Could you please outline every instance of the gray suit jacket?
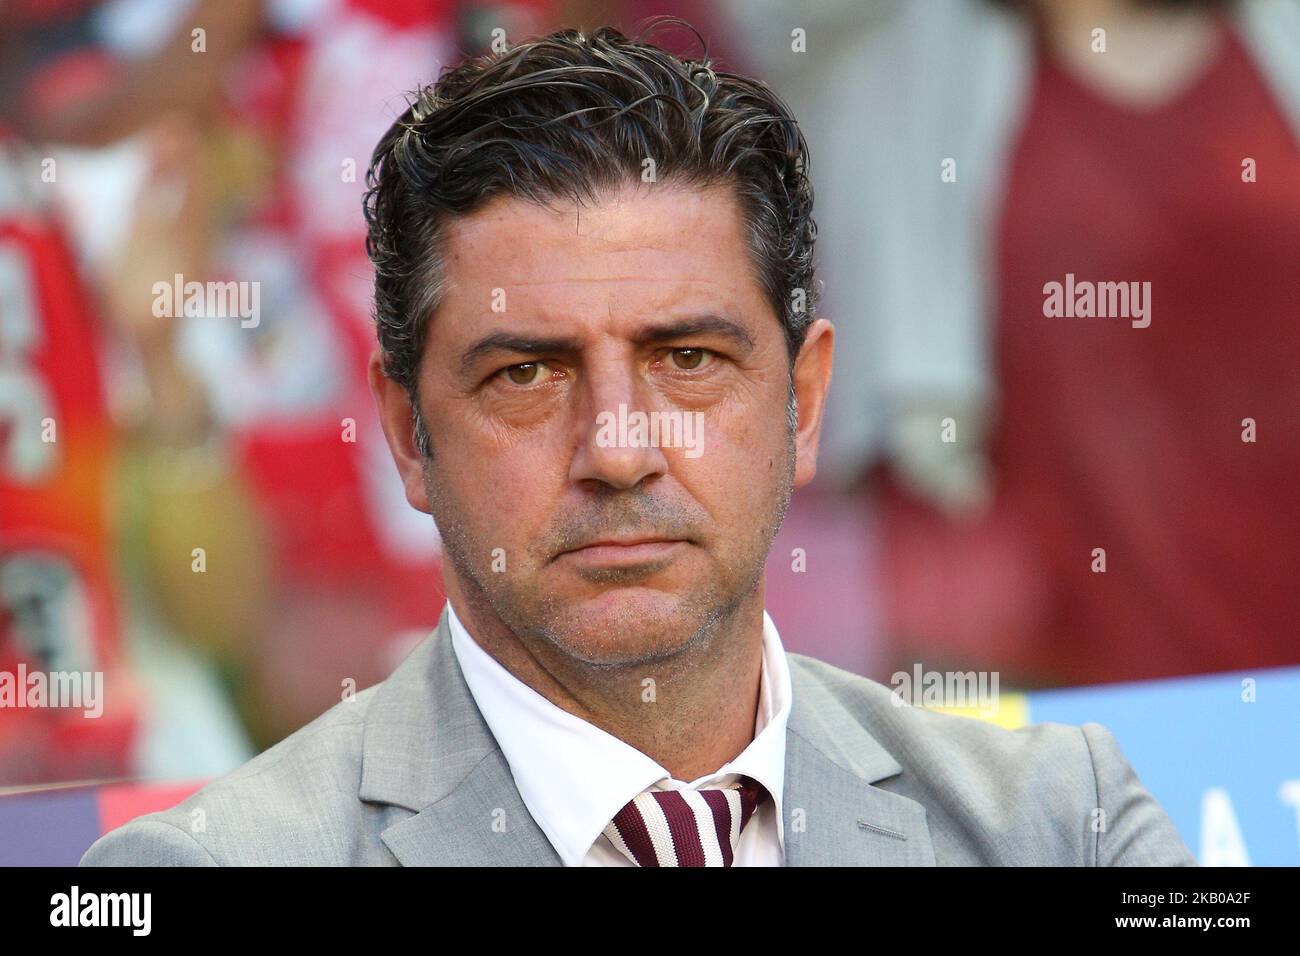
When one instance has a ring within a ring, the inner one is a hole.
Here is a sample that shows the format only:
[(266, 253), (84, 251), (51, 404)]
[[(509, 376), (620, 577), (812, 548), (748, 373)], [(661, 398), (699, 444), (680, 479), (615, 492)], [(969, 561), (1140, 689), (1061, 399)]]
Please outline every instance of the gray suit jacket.
[[(787, 865), (1155, 865), (1196, 863), (1163, 810), (1142, 786), (1109, 732), (1098, 724), (1075, 727), (1047, 724), (1010, 731), (982, 721), (895, 705), (890, 688), (804, 656), (790, 654), (793, 705), (788, 723), (784, 815)], [(384, 682), (340, 703), (304, 728), (170, 810), (143, 816), (102, 837), (86, 852), (81, 865), (559, 865), (559, 858), (521, 800), (508, 765), (474, 702), (452, 649), (445, 610), (438, 627)]]

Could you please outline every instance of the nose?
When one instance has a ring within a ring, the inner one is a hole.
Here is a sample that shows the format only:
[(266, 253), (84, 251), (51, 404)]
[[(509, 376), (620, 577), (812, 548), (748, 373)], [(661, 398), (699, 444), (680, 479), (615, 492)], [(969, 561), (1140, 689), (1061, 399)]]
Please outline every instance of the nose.
[(627, 358), (621, 356), (589, 369), (584, 382), (585, 395), (580, 414), (579, 436), (570, 469), (570, 480), (576, 483), (597, 482), (619, 490), (631, 489), (646, 479), (668, 473), (668, 460), (655, 440), (655, 433), (649, 426), (654, 403), (653, 391), (639, 376)]

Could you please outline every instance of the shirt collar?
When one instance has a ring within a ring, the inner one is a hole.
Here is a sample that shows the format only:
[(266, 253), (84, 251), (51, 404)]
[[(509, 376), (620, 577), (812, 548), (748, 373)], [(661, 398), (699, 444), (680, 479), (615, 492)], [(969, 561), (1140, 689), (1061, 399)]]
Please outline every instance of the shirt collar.
[(559, 708), (506, 670), (469, 635), (448, 601), (448, 615), (453, 648), (474, 699), (506, 759), (525, 805), (567, 866), (579, 866), (616, 813), (640, 792), (651, 788), (678, 789), (731, 784), (731, 775), (748, 775), (764, 785), (773, 800), (779, 840), (784, 844), (782, 798), (784, 784), (786, 727), (793, 697), (787, 660), (777, 629), (765, 610), (763, 617), (763, 651), (759, 703), (754, 738), (741, 754), (714, 772), (689, 783), (674, 780), (666, 769), (642, 752), (586, 721)]

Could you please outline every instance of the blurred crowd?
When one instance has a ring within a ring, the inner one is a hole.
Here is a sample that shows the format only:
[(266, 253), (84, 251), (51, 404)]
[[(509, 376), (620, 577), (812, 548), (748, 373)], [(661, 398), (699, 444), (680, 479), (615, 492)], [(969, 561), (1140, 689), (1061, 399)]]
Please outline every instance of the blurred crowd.
[[(1126, 0), (728, 0), (716, 3), (585, 0), (0, 0), (0, 670), (102, 672), (105, 712), (0, 708), (0, 786), (127, 777), (182, 779), (221, 774), (386, 674), (434, 625), (442, 602), (436, 529), (406, 504), (376, 421), (363, 370), (374, 343), (361, 202), (371, 149), (415, 88), (458, 60), (561, 26), (617, 25), (631, 35), (649, 15), (680, 15), (704, 37), (717, 67), (761, 76), (792, 104), (813, 153), (824, 311), (838, 329), (822, 476), (796, 500), (772, 556), (769, 605), (788, 645), (882, 680), (910, 664), (1001, 671), (1003, 687), (1096, 683), (1300, 664), (1300, 173), (1300, 2), (1189, 2)], [(1122, 315), (1047, 307), (1048, 285), (1133, 284)], [(253, 309), (238, 316), (158, 290), (194, 282), (257, 290)], [(699, 55), (698, 37), (670, 24), (655, 39), (681, 55)], [(807, 550), (807, 568), (789, 568), (794, 547)]]

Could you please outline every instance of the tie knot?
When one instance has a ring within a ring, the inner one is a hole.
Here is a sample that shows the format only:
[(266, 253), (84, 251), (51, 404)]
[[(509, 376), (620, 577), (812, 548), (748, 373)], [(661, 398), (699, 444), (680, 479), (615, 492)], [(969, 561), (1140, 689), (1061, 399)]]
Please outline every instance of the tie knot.
[(731, 866), (742, 830), (768, 794), (761, 784), (749, 777), (742, 777), (738, 784), (725, 788), (705, 788), (697, 790), (645, 790), (622, 808), (604, 831), (615, 847), (636, 864), (643, 867)]

